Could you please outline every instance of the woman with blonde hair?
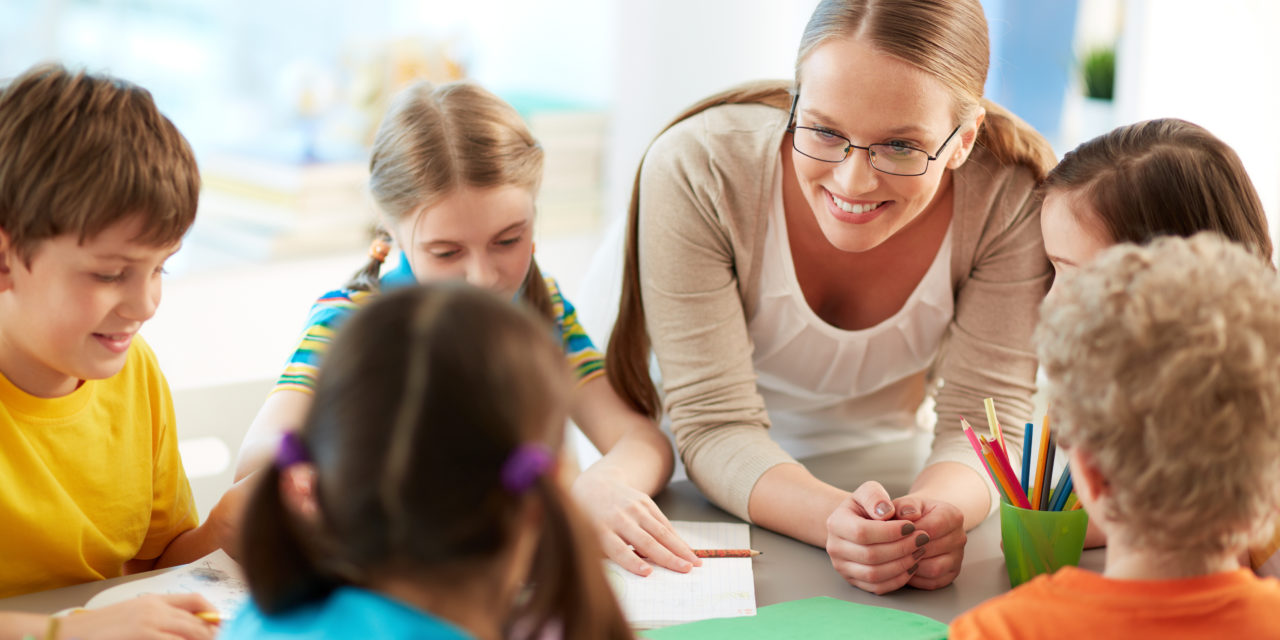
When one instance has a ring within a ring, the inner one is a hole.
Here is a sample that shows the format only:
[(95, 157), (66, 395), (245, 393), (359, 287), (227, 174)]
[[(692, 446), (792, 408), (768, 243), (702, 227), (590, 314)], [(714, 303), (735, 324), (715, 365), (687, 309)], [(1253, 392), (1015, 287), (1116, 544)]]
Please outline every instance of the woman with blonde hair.
[[(987, 27), (979, 0), (823, 0), (815, 10), (802, 37), (794, 83), (757, 83), (711, 97), (690, 108), (653, 142), (639, 170), (631, 204), (621, 304), (607, 355), (609, 380), (638, 409), (654, 415), (665, 409), (689, 476), (712, 501), (743, 519), (827, 549), (835, 569), (852, 585), (879, 594), (909, 585), (929, 589), (948, 585), (960, 571), (967, 530), (983, 520), (997, 502), (958, 425), (961, 412), (981, 413), (985, 396), (994, 398), (1003, 424), (1020, 424), (1031, 413), (1036, 363), (1031, 343), (1037, 305), (1050, 284), (1033, 190), (1055, 158), (1042, 137), (1004, 109), (982, 98), (989, 54)], [(932, 453), (906, 495), (891, 496), (879, 482), (867, 482), (852, 493), (818, 480), (795, 458), (908, 436), (931, 420), (937, 423)], [(936, 381), (936, 419), (917, 422), (917, 414)], [(650, 345), (661, 368), (662, 402), (647, 374)]]

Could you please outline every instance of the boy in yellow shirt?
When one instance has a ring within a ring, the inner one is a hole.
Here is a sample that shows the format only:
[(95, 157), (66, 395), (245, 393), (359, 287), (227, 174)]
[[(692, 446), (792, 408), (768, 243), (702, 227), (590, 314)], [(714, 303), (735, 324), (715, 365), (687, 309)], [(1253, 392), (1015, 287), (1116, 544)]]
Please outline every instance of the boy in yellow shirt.
[[(194, 220), (199, 190), (199, 176), (191, 148), (170, 121), (159, 113), (147, 91), (118, 79), (70, 72), (56, 65), (31, 69), (0, 89), (0, 523), (0, 598), (191, 561), (223, 545), (233, 533), (228, 523), (198, 525), (195, 505), (178, 453), (171, 395), (152, 351), (136, 332), (157, 311), (163, 267)], [(0, 614), (0, 638), (33, 635), (91, 638), (118, 635), (145, 637), (158, 631), (186, 638), (212, 638), (212, 629), (191, 614), (210, 607), (200, 597), (155, 598), (58, 620), (24, 614)]]
[(1280, 378), (1280, 277), (1269, 263), (1208, 231), (1191, 238), (1162, 238), (1145, 247), (1123, 244), (1109, 249), (1052, 292), (1044, 303), (1035, 341), (1049, 381), (1048, 396), (1060, 443), (1068, 453), (1077, 496), (1108, 538), (1107, 564), (1101, 576), (1071, 566), (1033, 580), (962, 615), (953, 622), (950, 638), (1131, 638), (1280, 637), (1280, 583), (1240, 567), (1242, 552), (1270, 534), (1280, 498)]

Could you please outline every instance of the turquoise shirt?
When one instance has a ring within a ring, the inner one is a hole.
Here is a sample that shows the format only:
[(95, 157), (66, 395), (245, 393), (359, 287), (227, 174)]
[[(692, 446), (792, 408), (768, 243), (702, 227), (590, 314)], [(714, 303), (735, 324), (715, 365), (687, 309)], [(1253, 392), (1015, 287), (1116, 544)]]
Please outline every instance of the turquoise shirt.
[(324, 600), (304, 605), (276, 615), (265, 616), (251, 600), (226, 627), (218, 637), (223, 640), (268, 638), (282, 640), (345, 640), (356, 638), (434, 640), (472, 640), (473, 636), (427, 613), (377, 593), (354, 587), (340, 587)]

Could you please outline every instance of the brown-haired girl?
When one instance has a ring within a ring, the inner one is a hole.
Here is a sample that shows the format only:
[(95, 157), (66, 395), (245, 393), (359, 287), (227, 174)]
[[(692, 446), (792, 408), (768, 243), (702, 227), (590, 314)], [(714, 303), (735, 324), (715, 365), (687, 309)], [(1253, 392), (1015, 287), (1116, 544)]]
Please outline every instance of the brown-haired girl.
[[(692, 107), (653, 142), (639, 172), (632, 202), (621, 306), (608, 353), (609, 379), (639, 409), (656, 415), (660, 405), (647, 371), (650, 343), (661, 368), (665, 408), (690, 477), (712, 501), (740, 517), (826, 549), (837, 572), (858, 588), (882, 594), (905, 585), (934, 589), (950, 583), (960, 570), (967, 530), (982, 521), (997, 502), (958, 425), (961, 412), (980, 413), (984, 397), (994, 397), (1003, 424), (1020, 424), (1031, 413), (1036, 363), (1030, 340), (1037, 306), (1050, 283), (1033, 188), (1054, 160), (1045, 139), (1005, 110), (982, 98), (989, 54), (987, 26), (979, 0), (823, 0), (815, 10), (802, 37), (794, 83), (761, 83), (716, 95)], [(850, 492), (817, 479), (794, 458), (909, 436), (931, 385), (941, 379), (935, 399), (937, 431), (931, 454), (907, 494), (894, 498), (876, 481)]]
[[(577, 379), (570, 410), (571, 419), (605, 455), (576, 479), (572, 491), (598, 524), (606, 553), (625, 568), (645, 576), (653, 570), (650, 562), (679, 572), (701, 563), (649, 497), (665, 486), (674, 464), (670, 443), (647, 416), (631, 409), (613, 390), (604, 377), (603, 358), (578, 322), (573, 305), (564, 297), (554, 279), (542, 277), (533, 255), (535, 200), (542, 173), (543, 151), (517, 112), (502, 99), (474, 84), (465, 82), (434, 86), (423, 81), (402, 91), (392, 103), (376, 135), (370, 165), (370, 190), (378, 205), (386, 233), (373, 244), (370, 263), (346, 287), (324, 294), (315, 304), (301, 343), (246, 435), (237, 466), (237, 480), (265, 464), (280, 433), (296, 429), (311, 404), (316, 372), (335, 330), (352, 310), (366, 303), (378, 291), (416, 283), (456, 278), (531, 305), (553, 324)], [(394, 242), (398, 266), (381, 273)]]
[(1188, 237), (1202, 231), (1214, 231), (1270, 262), (1273, 256), (1267, 220), (1258, 195), (1238, 155), (1232, 148), (1204, 128), (1181, 119), (1167, 118), (1128, 124), (1088, 141), (1071, 150), (1049, 174), (1043, 186), (1044, 201), (1041, 221), (1047, 254), (1055, 270), (1057, 282), (1088, 261), (1102, 249), (1121, 242), (1142, 243), (1164, 235)]
[[(1184, 120), (1169, 118), (1149, 120), (1124, 126), (1085, 142), (1066, 154), (1048, 176), (1042, 188), (1044, 197), (1041, 220), (1046, 251), (1055, 271), (1054, 289), (1106, 248), (1124, 242), (1142, 244), (1161, 236), (1187, 237), (1209, 230), (1241, 245), (1259, 257), (1271, 262), (1274, 253), (1267, 220), (1259, 197), (1241, 161), (1233, 149), (1204, 128)], [(1269, 544), (1251, 551), (1248, 559), (1257, 573), (1280, 577), (1280, 529)], [(1094, 546), (1104, 543), (1102, 532), (1092, 525), (1086, 544)]]
[(489, 292), (461, 284), (440, 283), (386, 293), (353, 316), (333, 346), (317, 384), (314, 402), (301, 431), (286, 434), (250, 501), (245, 521), (242, 558), (253, 600), (235, 619), (222, 637), (397, 638), (466, 638), (535, 637), (552, 627), (569, 639), (628, 638), (632, 636), (605, 579), (593, 535), (581, 526), (553, 471), (572, 391), (562, 350), (536, 315)]

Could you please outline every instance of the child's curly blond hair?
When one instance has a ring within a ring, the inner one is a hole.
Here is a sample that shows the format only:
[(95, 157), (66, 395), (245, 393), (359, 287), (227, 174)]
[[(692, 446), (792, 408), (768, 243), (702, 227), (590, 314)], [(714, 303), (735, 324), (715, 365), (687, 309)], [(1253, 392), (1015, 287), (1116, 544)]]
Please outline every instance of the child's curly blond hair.
[(1214, 234), (1202, 233), (1190, 238), (1161, 238), (1147, 246), (1117, 245), (1080, 271), (1043, 303), (1036, 338), (1039, 356), (1049, 379), (1047, 392), (1060, 443), (1087, 452), (1110, 487), (1107, 518), (1124, 529), (1132, 543), (1153, 550), (1212, 553), (1236, 550), (1269, 533), (1280, 502), (1280, 277), (1266, 262)]

